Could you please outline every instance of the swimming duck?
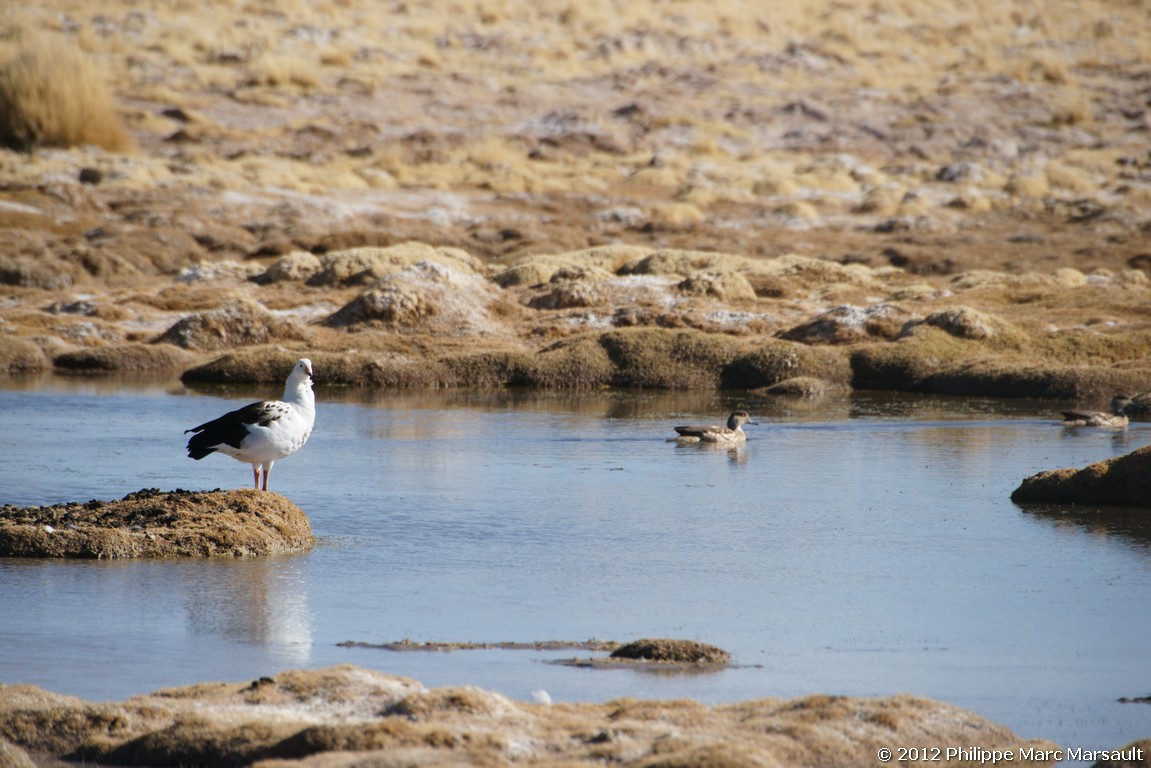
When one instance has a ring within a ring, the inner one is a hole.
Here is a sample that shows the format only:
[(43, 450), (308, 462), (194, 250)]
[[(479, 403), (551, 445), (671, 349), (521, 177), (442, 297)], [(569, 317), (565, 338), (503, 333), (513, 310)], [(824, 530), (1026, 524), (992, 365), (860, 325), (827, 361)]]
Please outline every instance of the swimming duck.
[(737, 410), (730, 415), (726, 427), (717, 425), (709, 426), (676, 426), (675, 430), (679, 436), (676, 441), (680, 443), (703, 443), (732, 444), (741, 443), (746, 440), (746, 435), (742, 429), (743, 424), (753, 424), (747, 411)]
[(1130, 399), (1123, 395), (1116, 395), (1111, 402), (1112, 413), (1073, 410), (1063, 412), (1063, 425), (1071, 427), (1078, 426), (1090, 426), (1114, 428), (1124, 428), (1130, 423), (1126, 411)]

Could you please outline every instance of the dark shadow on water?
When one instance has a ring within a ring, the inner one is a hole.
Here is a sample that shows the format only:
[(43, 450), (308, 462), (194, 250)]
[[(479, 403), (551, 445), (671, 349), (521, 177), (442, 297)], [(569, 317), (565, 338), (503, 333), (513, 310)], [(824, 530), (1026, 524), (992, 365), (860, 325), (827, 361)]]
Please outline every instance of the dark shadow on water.
[(1151, 509), (1100, 506), (1064, 505), (1045, 503), (1017, 503), (1016, 506), (1029, 516), (1050, 522), (1057, 528), (1070, 526), (1104, 538), (1120, 537), (1128, 540), (1151, 553)]

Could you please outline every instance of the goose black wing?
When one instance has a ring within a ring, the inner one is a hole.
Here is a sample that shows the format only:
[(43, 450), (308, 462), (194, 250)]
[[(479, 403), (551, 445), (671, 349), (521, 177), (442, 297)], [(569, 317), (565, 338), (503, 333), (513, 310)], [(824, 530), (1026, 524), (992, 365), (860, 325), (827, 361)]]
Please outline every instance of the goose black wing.
[(185, 431), (195, 433), (188, 443), (188, 456), (197, 460), (215, 451), (217, 446), (225, 444), (238, 449), (251, 431), (249, 427), (257, 425), (266, 427), (289, 412), (285, 404), (274, 401), (262, 401), (253, 403)]

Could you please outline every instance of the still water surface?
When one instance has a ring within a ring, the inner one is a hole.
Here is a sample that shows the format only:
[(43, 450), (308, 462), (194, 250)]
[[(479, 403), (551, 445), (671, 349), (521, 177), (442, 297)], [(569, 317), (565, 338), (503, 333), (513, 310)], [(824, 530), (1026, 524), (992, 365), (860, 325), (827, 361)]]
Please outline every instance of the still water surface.
[[(639, 697), (693, 697), (708, 702), (827, 693), (867, 696), (911, 692), (973, 709), (1027, 737), (1045, 737), (1067, 747), (1114, 748), (1151, 734), (1151, 707), (1115, 701), (1151, 693), (1147, 646), (1151, 623), (1151, 523), (1134, 511), (1019, 507), (1007, 498), (1021, 479), (1040, 470), (1091, 463), (1151, 444), (1151, 424), (1135, 423), (1125, 433), (1063, 429), (1053, 421), (1059, 404), (867, 395), (808, 403), (681, 393), (534, 394), (507, 392), (404, 395), (320, 390), (316, 431), (304, 451), (276, 465), (271, 486), (307, 511), (320, 544), (309, 554), (254, 560), (155, 562), (53, 562), (0, 559), (0, 683), (24, 682), (101, 701), (199, 680), (244, 680), (292, 668), (349, 663), (414, 677), (429, 686), (474, 684), (522, 699), (543, 688), (557, 701)], [(252, 477), (248, 466), (220, 456), (195, 463), (184, 456), (182, 430), (267, 393), (235, 390), (190, 391), (178, 384), (43, 379), (0, 381), (0, 502), (23, 505), (115, 498), (141, 488), (243, 487)], [(339, 647), (339, 642), (633, 639), (652, 636), (698, 639), (731, 650), (738, 667), (711, 675), (673, 676), (568, 668), (542, 662), (577, 652), (489, 651), (422, 653)], [(738, 401), (759, 421), (741, 451), (709, 450), (665, 442), (675, 423), (720, 420)]]

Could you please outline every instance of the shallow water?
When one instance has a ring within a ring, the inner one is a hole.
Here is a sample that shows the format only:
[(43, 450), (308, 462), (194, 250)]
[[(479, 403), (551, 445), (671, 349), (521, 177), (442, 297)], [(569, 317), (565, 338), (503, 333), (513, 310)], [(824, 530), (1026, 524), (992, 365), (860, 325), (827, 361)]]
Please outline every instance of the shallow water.
[[(1147, 695), (1146, 638), (1151, 627), (1151, 523), (1136, 511), (1018, 507), (1007, 498), (1023, 477), (1044, 469), (1083, 465), (1151, 444), (1151, 424), (1135, 423), (1125, 433), (1061, 428), (1053, 422), (1059, 404), (871, 395), (811, 403), (680, 393), (535, 394), (507, 392), (402, 395), (320, 390), (316, 433), (304, 451), (276, 465), (271, 486), (307, 511), (320, 544), (311, 554), (256, 560), (109, 563), (0, 560), (0, 682), (25, 682), (99, 701), (197, 681), (250, 679), (288, 668), (350, 663), (414, 677), (428, 686), (474, 684), (522, 699), (543, 688), (557, 701), (618, 697), (693, 697), (709, 702), (811, 694), (885, 695), (908, 691), (968, 707), (1027, 736), (1093, 749), (1117, 747), (1151, 733), (1151, 706), (1116, 703), (1118, 697)], [(220, 456), (195, 463), (184, 456), (182, 430), (267, 392), (184, 389), (180, 384), (38, 378), (0, 383), (0, 503), (39, 504), (120, 496), (141, 488), (243, 487), (252, 477), (247, 466)], [(738, 667), (713, 674), (672, 676), (570, 668), (542, 662), (586, 652), (505, 651), (403, 652), (337, 646), (339, 642), (635, 639), (647, 635), (703, 640), (731, 650)], [(747, 405), (758, 422), (741, 451), (709, 450), (665, 442), (673, 424), (719, 419), (738, 402)]]

